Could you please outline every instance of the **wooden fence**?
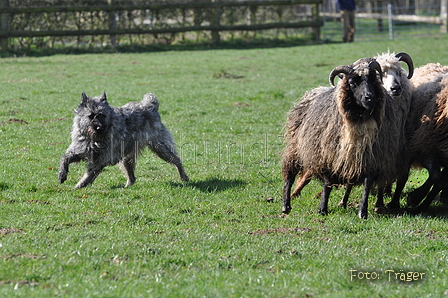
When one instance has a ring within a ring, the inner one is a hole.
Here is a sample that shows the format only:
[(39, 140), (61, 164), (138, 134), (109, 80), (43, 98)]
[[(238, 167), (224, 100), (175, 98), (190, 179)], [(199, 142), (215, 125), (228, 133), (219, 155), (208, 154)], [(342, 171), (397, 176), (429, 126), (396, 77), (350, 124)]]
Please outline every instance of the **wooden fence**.
[(203, 0), (208, 2), (155, 3), (151, 1), (146, 4), (116, 4), (115, 0), (108, 0), (109, 5), (24, 7), (13, 7), (9, 5), (9, 0), (0, 0), (0, 42), (3, 49), (9, 46), (8, 40), (12, 38), (20, 38), (24, 41), (42, 37), (52, 37), (53, 43), (57, 37), (77, 36), (110, 36), (110, 42), (114, 47), (117, 43), (116, 37), (120, 35), (171, 34), (198, 31), (210, 31), (213, 44), (219, 42), (222, 31), (252, 31), (281, 28), (311, 28), (313, 38), (319, 39), (320, 31), (323, 21), (319, 13), (321, 9), (322, 0), (246, 0), (241, 1), (211, 0)]

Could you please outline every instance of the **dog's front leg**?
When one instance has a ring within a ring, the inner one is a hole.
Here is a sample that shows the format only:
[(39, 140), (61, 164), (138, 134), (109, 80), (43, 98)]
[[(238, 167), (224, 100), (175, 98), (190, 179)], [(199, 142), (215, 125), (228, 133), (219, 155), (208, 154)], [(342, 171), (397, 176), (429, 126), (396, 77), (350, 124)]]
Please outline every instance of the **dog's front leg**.
[(87, 169), (85, 173), (81, 179), (74, 188), (78, 188), (77, 189), (85, 187), (92, 183), (98, 176), (101, 172), (104, 167), (105, 166), (100, 166), (91, 164), (89, 163), (87, 167)]
[(75, 162), (80, 162), (82, 158), (77, 154), (71, 152), (63, 155), (60, 162), (58, 179), (60, 183), (62, 183), (66, 181), (68, 173), (69, 164)]

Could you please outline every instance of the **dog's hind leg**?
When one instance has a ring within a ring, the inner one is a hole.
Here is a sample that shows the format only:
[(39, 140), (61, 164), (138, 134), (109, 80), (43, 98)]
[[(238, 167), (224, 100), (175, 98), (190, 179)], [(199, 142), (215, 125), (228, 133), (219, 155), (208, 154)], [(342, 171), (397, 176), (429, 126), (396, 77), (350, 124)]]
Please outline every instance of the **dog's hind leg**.
[(101, 172), (104, 167), (105, 166), (99, 166), (91, 164), (88, 164), (87, 169), (85, 173), (81, 179), (76, 185), (75, 188), (79, 189), (87, 186), (93, 182), (98, 176)]
[(134, 184), (136, 180), (135, 173), (134, 175), (135, 169), (135, 158), (131, 157), (125, 157), (120, 163), (120, 168), (123, 172), (125, 175), (127, 179), (127, 183), (126, 183), (125, 187), (128, 187)]
[(189, 181), (189, 178), (185, 172), (181, 161), (175, 150), (174, 144), (170, 146), (163, 142), (159, 142), (154, 146), (150, 146), (151, 149), (161, 158), (167, 162), (174, 165), (177, 169), (179, 173), (181, 180), (186, 182)]

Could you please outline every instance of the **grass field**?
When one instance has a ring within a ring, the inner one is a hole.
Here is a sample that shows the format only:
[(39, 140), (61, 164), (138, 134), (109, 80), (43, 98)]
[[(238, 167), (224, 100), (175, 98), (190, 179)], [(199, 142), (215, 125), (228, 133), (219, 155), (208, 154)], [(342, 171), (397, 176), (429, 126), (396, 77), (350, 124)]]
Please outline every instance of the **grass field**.
[[(434, 203), (428, 213), (420, 216), (398, 215), (375, 215), (371, 203), (368, 220), (358, 220), (356, 205), (361, 195), (361, 188), (354, 189), (347, 211), (336, 207), (344, 189), (333, 191), (329, 206), (330, 214), (324, 217), (317, 214), (320, 181), (314, 181), (305, 189), (301, 198), (293, 201), (291, 215), (281, 217), (281, 182), (280, 152), (283, 148), (282, 129), (287, 112), (306, 90), (321, 85), (328, 85), (328, 74), (337, 65), (350, 63), (363, 56), (371, 56), (387, 50), (410, 53), (416, 66), (432, 62), (448, 63), (446, 52), (447, 37), (440, 38), (316, 45), (269, 48), (153, 52), (147, 53), (60, 55), (1, 59), (0, 140), (0, 296), (5, 297), (440, 297), (448, 294), (447, 207)], [(69, 145), (73, 110), (79, 104), (82, 90), (91, 96), (99, 95), (106, 90), (110, 104), (117, 106), (132, 100), (140, 100), (145, 92), (153, 92), (159, 97), (162, 120), (175, 137), (191, 182), (182, 184), (175, 169), (146, 151), (137, 163), (137, 183), (124, 189), (125, 179), (118, 167), (107, 167), (91, 187), (79, 190), (72, 189), (84, 171), (84, 164), (72, 165), (68, 179), (63, 185), (56, 182), (59, 159)], [(424, 182), (426, 172), (413, 172), (405, 192)]]

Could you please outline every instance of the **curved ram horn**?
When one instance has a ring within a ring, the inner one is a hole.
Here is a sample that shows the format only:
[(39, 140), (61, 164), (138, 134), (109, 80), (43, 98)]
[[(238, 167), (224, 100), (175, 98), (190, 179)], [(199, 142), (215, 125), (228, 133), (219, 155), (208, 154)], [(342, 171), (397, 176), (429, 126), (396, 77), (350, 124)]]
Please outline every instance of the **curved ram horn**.
[(369, 64), (369, 69), (372, 70), (376, 70), (379, 74), (382, 82), (382, 70), (380, 65), (376, 60), (372, 60)]
[(394, 56), (400, 60), (398, 61), (402, 61), (404, 62), (408, 65), (408, 69), (409, 69), (407, 78), (409, 79), (413, 76), (414, 68), (413, 62), (412, 59), (407, 53), (402, 52), (397, 54)]
[(353, 68), (352, 68), (348, 66), (342, 65), (334, 68), (331, 72), (329, 76), (329, 79), (332, 86), (336, 86), (334, 84), (334, 78), (341, 73), (347, 75), (353, 72)]

